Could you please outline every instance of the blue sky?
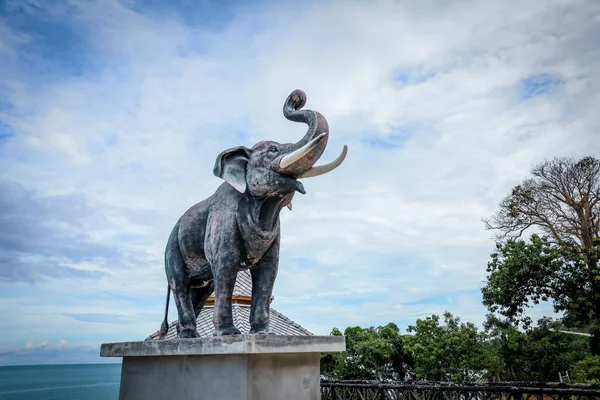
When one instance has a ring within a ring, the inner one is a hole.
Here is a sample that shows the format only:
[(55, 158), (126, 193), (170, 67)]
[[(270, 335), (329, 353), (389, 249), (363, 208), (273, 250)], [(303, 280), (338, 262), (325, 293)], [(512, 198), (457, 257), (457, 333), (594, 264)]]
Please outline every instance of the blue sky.
[[(555, 156), (599, 156), (600, 58), (598, 47), (600, 5), (594, 1), (421, 1), (222, 2), (214, 1), (12, 1), (0, 0), (0, 204), (0, 312), (4, 315), (0, 349), (0, 363), (96, 361), (101, 342), (140, 340), (159, 328), (163, 312), (165, 281), (162, 259), (165, 241), (177, 218), (191, 205), (209, 196), (221, 182), (211, 174), (216, 155), (225, 149), (268, 139), (291, 143), (303, 135), (306, 127), (288, 122), (280, 113), (284, 99), (296, 87), (307, 91), (307, 107), (322, 112), (329, 120), (331, 135), (323, 160), (333, 159), (345, 143), (350, 147), (347, 159), (337, 171), (305, 182), (307, 194), (294, 200), (294, 211), (283, 210), (281, 259), (273, 307), (315, 333), (328, 334), (333, 327), (368, 326), (396, 322), (404, 330), (418, 318), (447, 310), (479, 325), (485, 317), (480, 292), (493, 242), (480, 219), (492, 215), (503, 197), (527, 175), (533, 164)], [(533, 318), (552, 313), (546, 304), (530, 311)]]

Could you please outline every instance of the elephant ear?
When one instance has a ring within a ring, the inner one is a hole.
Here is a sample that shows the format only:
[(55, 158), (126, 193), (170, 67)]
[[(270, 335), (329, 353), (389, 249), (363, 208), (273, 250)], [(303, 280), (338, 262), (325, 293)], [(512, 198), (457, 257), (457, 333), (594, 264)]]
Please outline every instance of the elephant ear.
[(239, 146), (224, 151), (218, 155), (213, 171), (214, 175), (224, 180), (241, 193), (245, 193), (247, 187), (246, 178), (246, 172), (247, 164), (249, 160), (251, 152), (249, 149), (243, 146)]

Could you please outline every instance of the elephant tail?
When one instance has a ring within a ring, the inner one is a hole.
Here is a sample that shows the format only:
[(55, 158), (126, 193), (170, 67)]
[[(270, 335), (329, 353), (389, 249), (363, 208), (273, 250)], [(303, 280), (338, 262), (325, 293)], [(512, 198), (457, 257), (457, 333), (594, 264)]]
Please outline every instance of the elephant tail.
[(170, 297), (170, 293), (171, 289), (169, 283), (167, 286), (167, 291), (166, 302), (164, 319), (161, 325), (161, 327), (159, 333), (159, 340), (163, 340), (165, 339), (168, 332), (168, 314)]

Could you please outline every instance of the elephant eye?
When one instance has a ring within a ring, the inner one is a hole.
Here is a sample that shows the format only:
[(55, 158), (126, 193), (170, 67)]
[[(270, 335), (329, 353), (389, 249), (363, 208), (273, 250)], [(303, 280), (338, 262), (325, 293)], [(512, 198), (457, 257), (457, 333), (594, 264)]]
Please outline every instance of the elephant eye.
[(270, 153), (274, 153), (278, 152), (278, 148), (275, 146), (270, 146), (268, 150)]

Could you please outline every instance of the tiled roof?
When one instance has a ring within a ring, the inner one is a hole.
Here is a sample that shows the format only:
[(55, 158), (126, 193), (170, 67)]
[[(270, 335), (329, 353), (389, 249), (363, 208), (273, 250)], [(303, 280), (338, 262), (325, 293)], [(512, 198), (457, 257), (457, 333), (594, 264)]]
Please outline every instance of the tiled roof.
[[(237, 276), (233, 294), (235, 296), (247, 296), (252, 297), (252, 280), (250, 272), (248, 269), (239, 272)], [(213, 294), (210, 296), (214, 296), (214, 292)]]
[[(300, 325), (286, 317), (272, 308), (270, 308), (270, 329), (274, 334), (283, 335), (309, 336), (313, 334)], [(213, 337), (214, 329), (212, 319), (213, 305), (205, 305), (197, 318), (197, 331), (201, 337)], [(242, 304), (233, 304), (232, 309), (234, 324), (243, 334), (248, 334), (250, 329), (249, 321), (250, 311), (250, 306)], [(246, 296), (251, 297), (252, 293), (252, 280), (249, 270), (244, 270), (239, 272), (237, 277), (233, 295), (236, 296)], [(168, 340), (176, 338), (176, 328), (177, 320), (170, 324), (166, 339)], [(158, 340), (158, 331), (148, 337), (146, 340)]]
[[(312, 333), (272, 308), (270, 308), (270, 331), (277, 335), (312, 336)], [(202, 310), (197, 319), (197, 331), (201, 337), (212, 337), (214, 332), (214, 328), (212, 320), (213, 306), (205, 306)], [(232, 305), (232, 310), (234, 325), (244, 334), (248, 334), (250, 330), (249, 318), (250, 316), (250, 306), (246, 305), (236, 305)], [(176, 329), (177, 321), (173, 321), (169, 326), (166, 340), (175, 339), (177, 334)], [(158, 340), (160, 334), (156, 331), (145, 340)]]

